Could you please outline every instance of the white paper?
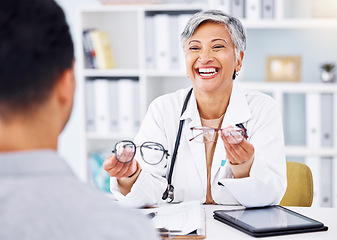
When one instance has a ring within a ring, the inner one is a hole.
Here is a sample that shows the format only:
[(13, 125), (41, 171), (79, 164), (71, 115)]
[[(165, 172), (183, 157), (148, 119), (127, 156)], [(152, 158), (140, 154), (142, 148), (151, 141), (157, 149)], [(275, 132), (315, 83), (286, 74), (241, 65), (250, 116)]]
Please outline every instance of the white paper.
[(205, 235), (205, 212), (204, 208), (199, 201), (190, 201), (177, 204), (171, 204), (163, 205), (157, 208), (145, 209), (144, 210), (145, 213), (156, 212), (156, 216), (152, 219), (152, 223), (155, 228), (165, 228), (169, 230), (180, 230), (181, 232), (173, 232), (169, 235), (186, 235), (196, 230), (197, 230), (197, 235)]

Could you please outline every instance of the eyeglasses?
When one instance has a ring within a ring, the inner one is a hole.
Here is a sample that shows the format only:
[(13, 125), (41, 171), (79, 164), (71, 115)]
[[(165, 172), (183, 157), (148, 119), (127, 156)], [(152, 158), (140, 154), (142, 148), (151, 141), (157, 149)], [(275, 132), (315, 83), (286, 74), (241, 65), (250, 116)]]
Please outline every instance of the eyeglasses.
[(247, 130), (245, 128), (233, 127), (228, 127), (223, 129), (219, 128), (204, 127), (202, 126), (200, 127), (191, 127), (192, 135), (193, 136), (189, 141), (195, 140), (196, 142), (201, 143), (208, 143), (214, 140), (215, 134), (217, 132), (221, 130), (223, 130), (225, 135), (227, 139), (230, 144), (237, 144), (243, 141), (243, 138), (247, 139), (248, 137), (246, 133)]
[(115, 154), (115, 155), (118, 161), (122, 163), (128, 163), (132, 161), (136, 153), (136, 148), (140, 147), (140, 152), (142, 157), (145, 162), (151, 165), (155, 165), (160, 163), (165, 155), (167, 159), (168, 155), (169, 157), (168, 151), (164, 149), (164, 148), (160, 143), (152, 142), (145, 142), (141, 145), (136, 145), (132, 141), (124, 140), (123, 141), (117, 142), (113, 151), (111, 152)]

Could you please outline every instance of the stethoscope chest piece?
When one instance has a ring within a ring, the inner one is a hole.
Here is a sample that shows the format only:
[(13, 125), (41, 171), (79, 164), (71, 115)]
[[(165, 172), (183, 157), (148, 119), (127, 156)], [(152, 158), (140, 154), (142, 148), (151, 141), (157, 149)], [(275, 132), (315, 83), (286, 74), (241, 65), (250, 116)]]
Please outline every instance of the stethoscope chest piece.
[(169, 203), (173, 202), (174, 198), (174, 187), (170, 184), (168, 184), (167, 188), (164, 193), (162, 199), (167, 201)]

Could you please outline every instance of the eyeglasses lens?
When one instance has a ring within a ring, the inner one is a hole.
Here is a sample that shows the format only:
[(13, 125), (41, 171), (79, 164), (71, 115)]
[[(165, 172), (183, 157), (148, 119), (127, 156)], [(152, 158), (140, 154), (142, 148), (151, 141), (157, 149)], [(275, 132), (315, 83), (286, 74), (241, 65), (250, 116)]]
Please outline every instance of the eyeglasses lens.
[(116, 145), (116, 156), (119, 161), (125, 163), (129, 162), (133, 159), (135, 152), (135, 145), (131, 143), (127, 142), (121, 142)]
[(140, 150), (144, 161), (149, 164), (152, 165), (158, 164), (162, 159), (165, 151), (162, 145), (156, 143), (148, 142), (150, 143), (145, 143), (141, 146)]
[(192, 134), (195, 141), (199, 143), (207, 143), (213, 140), (215, 131), (213, 130), (215, 129), (201, 128), (195, 128), (192, 130)]
[(227, 128), (225, 129), (224, 130), (224, 135), (226, 136), (227, 140), (230, 144), (238, 144), (242, 142), (244, 137), (243, 136), (244, 133), (242, 129), (231, 128)]

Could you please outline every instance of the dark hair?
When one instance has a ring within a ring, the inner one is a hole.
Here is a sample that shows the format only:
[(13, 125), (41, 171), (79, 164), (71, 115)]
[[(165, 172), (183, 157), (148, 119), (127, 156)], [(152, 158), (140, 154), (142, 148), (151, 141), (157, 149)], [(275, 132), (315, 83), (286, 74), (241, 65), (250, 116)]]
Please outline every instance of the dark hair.
[(1, 1), (0, 6), (0, 117), (6, 115), (6, 112), (13, 112), (23, 110), (40, 103), (47, 99), (57, 80), (62, 73), (67, 69), (71, 68), (74, 55), (74, 47), (64, 13), (60, 6), (53, 0), (10, 0), (8, 1)]

